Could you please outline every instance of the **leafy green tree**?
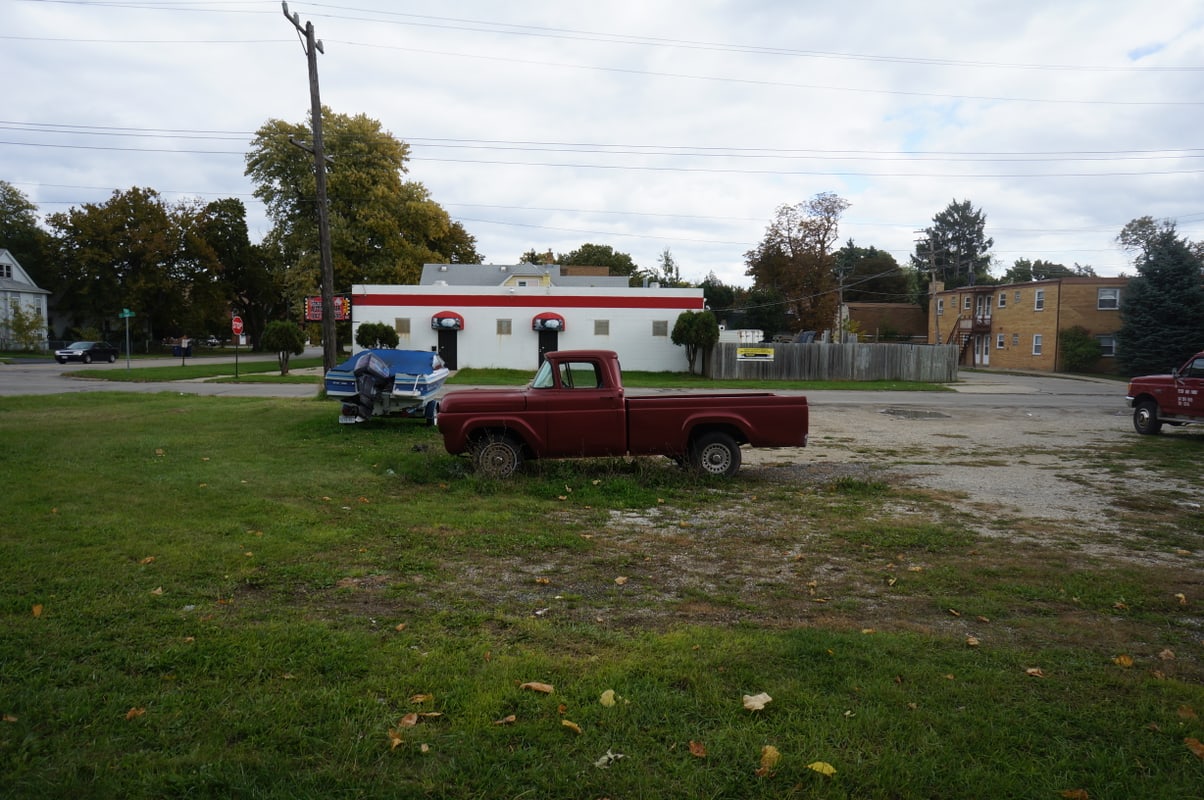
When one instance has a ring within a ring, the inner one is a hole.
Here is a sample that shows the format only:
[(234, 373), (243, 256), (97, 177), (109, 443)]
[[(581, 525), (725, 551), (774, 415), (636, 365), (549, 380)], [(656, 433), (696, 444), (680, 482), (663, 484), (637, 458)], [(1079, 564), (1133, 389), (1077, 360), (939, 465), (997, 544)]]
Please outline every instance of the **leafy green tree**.
[(844, 302), (907, 302), (913, 297), (912, 276), (900, 266), (891, 254), (873, 247), (857, 247), (851, 239), (834, 255), (836, 274), (842, 279), (844, 288), (842, 294)]
[[(779, 332), (790, 330), (787, 319), (788, 303), (779, 290), (754, 285), (747, 293), (743, 310), (743, 323), (740, 327), (762, 330), (766, 336), (771, 337)], [(800, 328), (800, 330), (821, 330), (821, 328)], [(828, 320), (829, 327), (834, 320)]]
[(226, 332), (229, 328), (229, 316), (232, 311), (242, 318), (245, 332), (253, 347), (257, 348), (268, 320), (285, 314), (288, 309), (280, 257), (275, 259), (270, 244), (255, 245), (250, 242), (244, 204), (240, 199), (230, 198), (211, 202), (205, 208), (201, 219), (199, 233), (211, 249), (220, 268), (214, 289), (222, 304), (215, 317), (206, 321), (206, 330)]
[[(474, 238), (431, 198), (429, 191), (418, 182), (404, 180), (410, 147), (382, 129), (380, 123), (364, 115), (348, 116), (323, 108), (324, 149), (331, 161), (327, 184), (335, 291), (347, 290), (354, 283), (416, 284), (424, 263), (480, 263), (483, 259), (476, 251)], [(246, 173), (255, 183), (254, 194), (264, 202), (272, 223), (271, 244), (298, 275), (290, 280), (299, 301), (306, 294), (317, 294), (320, 283), (316, 202), (316, 180), (310, 155), (290, 142), (309, 138), (310, 125), (272, 119), (259, 128), (246, 159)]]
[(719, 336), (718, 324), (712, 311), (684, 311), (678, 316), (671, 334), (671, 339), (674, 344), (685, 348), (689, 372), (694, 374), (694, 367), (699, 355), (706, 352), (718, 342)]
[(269, 323), (264, 332), (261, 342), (262, 349), (271, 352), (276, 352), (282, 376), (288, 374), (290, 354), (300, 355), (304, 352), (305, 340), (303, 332), (296, 324), (285, 321), (277, 320)]
[(833, 193), (820, 193), (810, 200), (793, 206), (785, 205), (779, 207), (760, 244), (745, 254), (746, 274), (752, 276), (756, 287), (776, 294), (786, 302), (786, 310), (792, 330), (825, 330), (834, 326), (838, 301), (838, 283), (832, 249), (837, 239), (840, 217), (850, 204)]
[(36, 206), (18, 189), (6, 181), (0, 180), (0, 248), (9, 250), (38, 287), (54, 291), (56, 288), (53, 255), (53, 243), (49, 234), (39, 226)]
[(1156, 224), (1146, 216), (1127, 224), (1116, 240), (1122, 247), (1137, 253), (1135, 263), (1138, 275), (1131, 280), (1122, 295), (1120, 310), (1122, 323), (1117, 335), (1117, 362), (1131, 375), (1164, 372), (1183, 363), (1190, 355), (1204, 348), (1204, 285), (1201, 280), (1203, 263), (1189, 241), (1179, 236), (1174, 221), (1164, 220)]
[(640, 269), (636, 274), (641, 283), (645, 278), (650, 282), (654, 282), (665, 288), (689, 288), (692, 284), (681, 277), (680, 268), (668, 247), (658, 257), (657, 266), (647, 271)]
[(1102, 350), (1099, 341), (1089, 333), (1087, 329), (1081, 326), (1074, 326), (1060, 332), (1059, 351), (1061, 355), (1061, 368), (1068, 372), (1087, 372), (1091, 370), (1097, 365), (1102, 354)]
[[(981, 209), (974, 209), (969, 201), (953, 200), (945, 209), (934, 216), (932, 225), (925, 229), (923, 238), (917, 243), (915, 252), (911, 258), (912, 267), (926, 277), (934, 270), (937, 279), (943, 281), (947, 288), (989, 283), (992, 259), (990, 251), (995, 241), (985, 235), (986, 216)], [(927, 293), (927, 277), (922, 281), (921, 292)]]
[(10, 301), (7, 327), (12, 340), (19, 349), (26, 350), (32, 350), (40, 348), (47, 339), (47, 332), (46, 321), (39, 310), (32, 309), (14, 298)]
[(400, 341), (399, 336), (394, 328), (384, 323), (361, 323), (357, 330), (355, 337), (356, 342), (362, 347), (371, 349), (390, 348), (396, 348)]
[(612, 275), (624, 275), (637, 281), (638, 268), (629, 254), (615, 251), (611, 246), (588, 243), (566, 254), (558, 254), (555, 263), (566, 265), (607, 267)]

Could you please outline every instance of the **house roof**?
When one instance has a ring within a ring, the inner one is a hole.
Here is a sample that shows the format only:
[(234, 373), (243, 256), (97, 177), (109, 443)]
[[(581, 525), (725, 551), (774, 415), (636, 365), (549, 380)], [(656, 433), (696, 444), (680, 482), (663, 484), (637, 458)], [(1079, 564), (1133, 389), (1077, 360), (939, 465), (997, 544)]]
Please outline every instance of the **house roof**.
[(612, 276), (608, 274), (565, 274), (559, 265), (543, 265), (525, 263), (512, 265), (476, 264), (424, 264), (419, 285), (476, 286), (498, 286), (517, 279), (547, 280), (550, 285), (581, 288), (588, 287), (625, 287), (629, 285), (627, 276)]

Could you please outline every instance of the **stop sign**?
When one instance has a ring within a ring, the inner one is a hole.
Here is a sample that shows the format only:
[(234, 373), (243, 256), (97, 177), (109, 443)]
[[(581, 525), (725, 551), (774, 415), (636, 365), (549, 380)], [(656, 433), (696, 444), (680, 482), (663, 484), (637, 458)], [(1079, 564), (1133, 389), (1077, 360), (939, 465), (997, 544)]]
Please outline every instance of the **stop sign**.
[(232, 325), (231, 325), (233, 334), (240, 335), (243, 333), (243, 322), (240, 316), (234, 316), (232, 319)]

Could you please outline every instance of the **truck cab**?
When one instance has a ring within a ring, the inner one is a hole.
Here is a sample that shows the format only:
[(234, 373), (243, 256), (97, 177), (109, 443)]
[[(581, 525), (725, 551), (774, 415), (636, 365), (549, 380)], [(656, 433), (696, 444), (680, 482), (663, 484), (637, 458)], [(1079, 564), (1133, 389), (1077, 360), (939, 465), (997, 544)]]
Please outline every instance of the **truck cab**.
[(1200, 352), (1190, 358), (1181, 366), (1164, 375), (1152, 375), (1136, 377), (1130, 380), (1126, 398), (1133, 410), (1133, 426), (1139, 434), (1152, 435), (1160, 432), (1164, 424), (1176, 426), (1185, 424), (1204, 423), (1204, 352)]

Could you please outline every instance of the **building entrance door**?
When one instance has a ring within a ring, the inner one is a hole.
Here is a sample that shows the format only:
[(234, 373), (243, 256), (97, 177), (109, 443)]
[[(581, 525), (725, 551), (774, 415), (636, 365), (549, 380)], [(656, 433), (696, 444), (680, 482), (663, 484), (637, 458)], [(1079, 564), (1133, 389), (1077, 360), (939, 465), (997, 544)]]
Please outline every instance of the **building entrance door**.
[(453, 329), (439, 329), (437, 333), (438, 339), (437, 352), (449, 370), (454, 370), (458, 369), (457, 362), (457, 331)]

